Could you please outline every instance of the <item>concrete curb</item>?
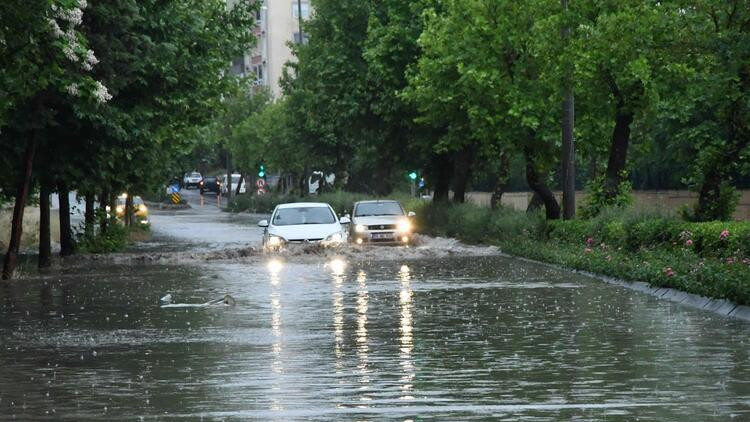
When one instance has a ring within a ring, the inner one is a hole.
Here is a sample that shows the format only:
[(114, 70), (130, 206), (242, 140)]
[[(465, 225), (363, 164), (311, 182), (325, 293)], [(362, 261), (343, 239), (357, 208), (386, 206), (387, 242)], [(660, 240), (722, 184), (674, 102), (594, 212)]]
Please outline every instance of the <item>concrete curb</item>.
[(176, 204), (172, 204), (159, 202), (143, 201), (149, 207), (162, 210), (162, 209), (169, 210), (174, 210), (189, 209), (192, 207), (186, 203)]
[(643, 293), (651, 295), (659, 299), (666, 300), (694, 308), (700, 309), (726, 317), (738, 319), (750, 322), (750, 306), (740, 305), (724, 299), (715, 299), (685, 292), (677, 289), (652, 286), (648, 283), (636, 281), (632, 282), (593, 273), (586, 271), (575, 270), (558, 265), (513, 255), (503, 254), (503, 255), (524, 261), (542, 265), (555, 269), (569, 271), (603, 281), (607, 283), (619, 286)]

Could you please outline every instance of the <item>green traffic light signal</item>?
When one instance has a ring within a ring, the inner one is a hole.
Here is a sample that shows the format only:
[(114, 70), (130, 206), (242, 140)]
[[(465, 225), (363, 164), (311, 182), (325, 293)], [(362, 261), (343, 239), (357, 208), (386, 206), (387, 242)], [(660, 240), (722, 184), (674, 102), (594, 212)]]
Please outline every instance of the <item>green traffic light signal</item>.
[(265, 177), (266, 172), (265, 171), (265, 166), (262, 164), (259, 165), (258, 177), (262, 178)]
[(408, 175), (411, 180), (414, 181), (417, 179), (417, 175), (418, 176), (416, 171), (413, 171), (408, 174)]

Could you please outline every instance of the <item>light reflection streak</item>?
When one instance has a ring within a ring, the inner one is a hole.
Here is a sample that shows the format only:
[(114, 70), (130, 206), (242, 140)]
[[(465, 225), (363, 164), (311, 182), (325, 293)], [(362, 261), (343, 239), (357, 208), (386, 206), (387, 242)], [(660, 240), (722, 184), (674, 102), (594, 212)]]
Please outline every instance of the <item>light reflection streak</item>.
[(367, 288), (367, 279), (365, 271), (359, 271), (357, 278), (358, 285), (357, 298), (357, 329), (356, 333), (358, 364), (358, 368), (360, 375), (359, 381), (362, 394), (359, 399), (362, 401), (370, 401), (371, 399), (367, 394), (369, 388), (370, 380), (368, 335), (367, 328), (367, 318), (369, 295)]
[(401, 317), (400, 318), (400, 352), (399, 357), (401, 366), (403, 371), (401, 390), (402, 394), (400, 398), (403, 400), (413, 400), (413, 384), (415, 376), (415, 369), (412, 355), (413, 347), (413, 325), (412, 304), (413, 292), (411, 286), (411, 276), (409, 266), (402, 265), (399, 272)]
[(343, 337), (344, 313), (343, 294), (341, 290), (344, 279), (341, 275), (333, 275), (333, 291), (332, 295), (333, 299), (333, 315), (334, 337), (335, 366), (337, 373), (341, 373), (344, 369), (343, 358)]
[(282, 262), (277, 260), (273, 260), (268, 263), (268, 267), (270, 272), (270, 282), (271, 286), (270, 301), (271, 309), (272, 313), (271, 318), (271, 329), (273, 337), (272, 349), (273, 357), (271, 368), (275, 378), (272, 387), (273, 394), (271, 398), (272, 402), (270, 406), (272, 410), (284, 410), (284, 406), (281, 402), (282, 394), (281, 384), (283, 381), (284, 368), (282, 356), (283, 350), (283, 325), (281, 296), (279, 290), (280, 279), (279, 274), (283, 266)]

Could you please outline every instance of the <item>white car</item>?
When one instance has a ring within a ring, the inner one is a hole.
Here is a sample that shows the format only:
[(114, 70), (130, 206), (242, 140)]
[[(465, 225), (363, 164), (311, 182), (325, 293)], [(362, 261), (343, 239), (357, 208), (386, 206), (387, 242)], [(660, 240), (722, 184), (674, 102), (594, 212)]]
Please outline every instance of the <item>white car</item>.
[(403, 208), (398, 201), (389, 200), (358, 201), (353, 206), (350, 231), (350, 237), (355, 243), (360, 244), (367, 242), (377, 242), (407, 244), (413, 240), (413, 229), (410, 218), (415, 216), (414, 212), (405, 213)]
[(347, 230), (346, 226), (350, 221), (348, 217), (338, 218), (332, 207), (326, 203), (288, 203), (277, 205), (272, 214), (270, 220), (263, 220), (258, 223), (259, 227), (265, 228), (263, 239), (263, 246), (267, 249), (279, 249), (288, 244), (298, 243), (303, 244), (321, 244), (325, 246), (337, 246), (347, 242)]
[[(239, 193), (242, 194), (246, 193), (245, 181), (240, 174), (232, 174), (232, 185), (231, 183), (232, 195), (237, 191), (237, 186), (241, 179), (243, 180), (241, 184)], [(227, 192), (227, 187), (228, 185), (226, 181), (228, 176), (224, 175), (221, 178), (221, 194), (226, 196)]]
[(191, 186), (198, 187), (200, 182), (203, 178), (200, 172), (193, 172), (191, 173), (185, 173), (183, 180), (183, 186), (188, 190)]

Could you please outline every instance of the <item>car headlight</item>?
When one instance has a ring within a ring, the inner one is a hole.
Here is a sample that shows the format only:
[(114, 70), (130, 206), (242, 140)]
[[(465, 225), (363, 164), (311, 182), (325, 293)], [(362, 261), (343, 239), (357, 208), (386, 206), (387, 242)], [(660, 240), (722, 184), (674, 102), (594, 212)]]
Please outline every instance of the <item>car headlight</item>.
[(147, 212), (147, 208), (145, 204), (139, 204), (138, 206), (138, 210), (141, 212)]
[(354, 230), (355, 228), (355, 232), (360, 233), (364, 232), (368, 229), (367, 228), (366, 226), (361, 224), (356, 224)]
[(406, 220), (403, 220), (398, 222), (397, 227), (398, 231), (401, 232), (410, 232), (412, 228), (410, 221)]
[(116, 208), (116, 212), (119, 213), (123, 213), (125, 208), (124, 207), (123, 205), (117, 205)]
[(281, 237), (273, 235), (270, 235), (267, 242), (267, 246), (271, 247), (275, 247), (280, 246), (284, 243), (284, 239)]

